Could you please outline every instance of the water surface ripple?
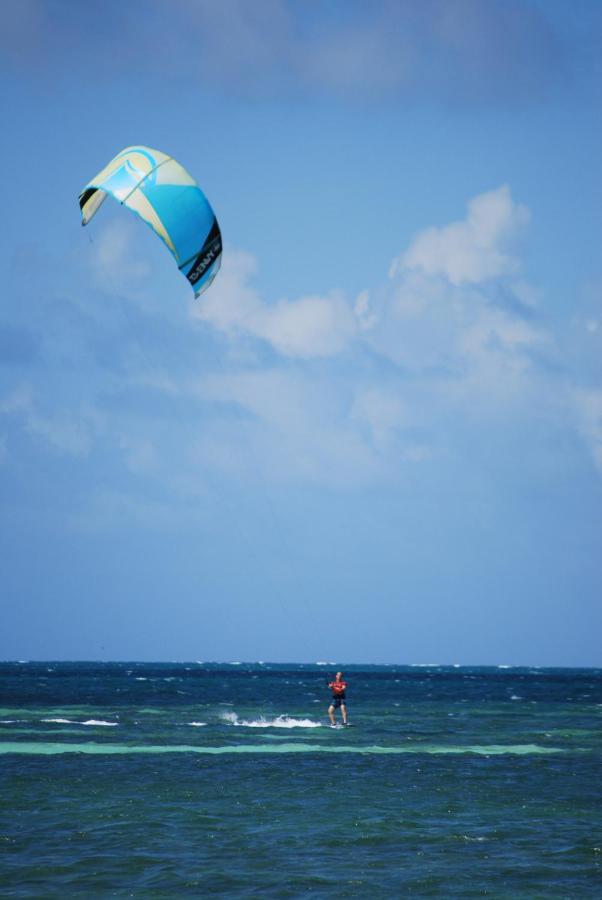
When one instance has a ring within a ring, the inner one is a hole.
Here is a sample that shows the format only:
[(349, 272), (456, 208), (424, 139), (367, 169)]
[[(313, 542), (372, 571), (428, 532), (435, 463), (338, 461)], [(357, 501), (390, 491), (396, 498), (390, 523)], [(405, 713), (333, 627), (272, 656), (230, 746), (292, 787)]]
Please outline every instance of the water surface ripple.
[(326, 715), (328, 670), (322, 665), (79, 663), (0, 663), (0, 881), (3, 897), (134, 896), (317, 897), (591, 897), (600, 895), (601, 871), (602, 671), (495, 667), (393, 666), (348, 666), (350, 728), (330, 729)]

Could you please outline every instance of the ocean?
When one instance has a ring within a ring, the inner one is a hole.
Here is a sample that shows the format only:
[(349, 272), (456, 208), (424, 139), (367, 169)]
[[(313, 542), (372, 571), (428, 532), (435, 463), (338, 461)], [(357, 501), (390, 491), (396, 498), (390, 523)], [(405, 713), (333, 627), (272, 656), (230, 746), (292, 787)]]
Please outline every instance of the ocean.
[[(0, 663), (0, 895), (4, 897), (112, 897), (345, 898), (427, 897), (570, 898), (602, 896), (602, 669), (587, 669), (243, 663), (211, 664), (197, 663)], [(349, 728), (328, 728), (329, 678), (342, 667), (348, 682)]]

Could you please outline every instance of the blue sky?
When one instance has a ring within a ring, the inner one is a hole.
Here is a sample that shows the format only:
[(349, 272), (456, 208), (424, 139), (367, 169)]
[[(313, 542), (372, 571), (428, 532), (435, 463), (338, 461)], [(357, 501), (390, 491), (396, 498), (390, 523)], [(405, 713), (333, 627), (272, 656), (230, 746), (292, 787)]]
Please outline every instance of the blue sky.
[[(477, 0), (317, 3), (180, 0), (93, 6), (62, 0), (26, 0), (2, 7), (1, 74), (3, 192), (0, 331), (0, 552), (2, 556), (0, 658), (313, 661), (600, 665), (602, 460), (601, 69), (602, 10), (598, 3)], [(196, 176), (218, 214), (225, 242), (222, 272), (198, 302), (158, 239), (118, 205), (108, 202), (87, 229), (81, 229), (77, 193), (116, 152), (138, 142), (170, 153)]]

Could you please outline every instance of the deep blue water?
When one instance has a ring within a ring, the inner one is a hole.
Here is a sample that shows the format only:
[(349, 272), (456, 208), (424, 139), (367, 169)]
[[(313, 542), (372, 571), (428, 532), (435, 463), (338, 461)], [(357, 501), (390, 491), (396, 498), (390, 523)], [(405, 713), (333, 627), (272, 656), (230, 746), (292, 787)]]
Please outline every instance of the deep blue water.
[(327, 678), (334, 670), (323, 665), (79, 663), (0, 663), (0, 895), (17, 897), (208, 896), (279, 898), (298, 897), (602, 897), (602, 670), (442, 667), (347, 666), (350, 729), (327, 728)]

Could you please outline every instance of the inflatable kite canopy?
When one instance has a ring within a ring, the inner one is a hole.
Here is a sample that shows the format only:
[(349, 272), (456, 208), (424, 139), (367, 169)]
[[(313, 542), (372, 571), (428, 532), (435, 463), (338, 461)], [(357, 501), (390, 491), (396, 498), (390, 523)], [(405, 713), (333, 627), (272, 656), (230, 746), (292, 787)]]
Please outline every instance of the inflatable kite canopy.
[(197, 183), (177, 161), (160, 151), (143, 146), (133, 146), (125, 149), (115, 156), (103, 170), (85, 186), (79, 198), (83, 226), (89, 222), (109, 194), (144, 220), (164, 242), (174, 257), (179, 268), (189, 281), (197, 297), (210, 286), (220, 267), (222, 250), (221, 233), (213, 210)]

